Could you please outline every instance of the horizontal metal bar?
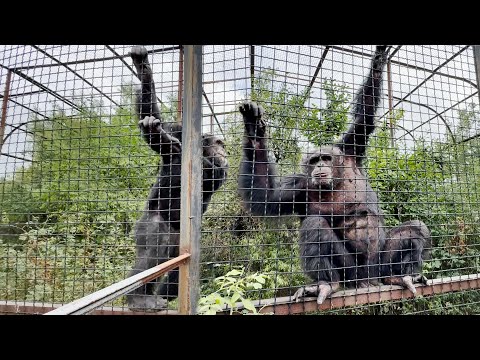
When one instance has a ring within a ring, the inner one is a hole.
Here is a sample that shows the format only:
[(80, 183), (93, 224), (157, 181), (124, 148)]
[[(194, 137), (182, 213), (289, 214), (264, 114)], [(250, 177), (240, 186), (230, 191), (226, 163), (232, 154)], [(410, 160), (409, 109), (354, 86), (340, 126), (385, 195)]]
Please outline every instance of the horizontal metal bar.
[[(123, 55), (89, 59), (74, 61), (66, 62), (59, 64), (39, 64), (37, 65), (18, 67), (14, 69), (19, 70), (24, 70), (40, 68), (47, 67), (52, 67), (65, 65), (82, 64), (96, 62), (100, 62), (128, 57), (130, 56), (128, 53)], [(156, 49), (147, 51), (148, 54), (164, 52), (177, 50), (181, 47), (179, 46), (170, 47), (161, 49)]]
[[(18, 97), (32, 95), (45, 92), (46, 91), (42, 89), (40, 90), (30, 91), (28, 92), (12, 94), (9, 94), (9, 98), (16, 97)], [(0, 95), (0, 98), (3, 98), (3, 95)]]
[[(465, 98), (459, 101), (447, 108), (438, 113), (429, 119), (421, 123), (417, 126), (410, 130), (406, 132), (408, 133), (412, 133), (419, 128), (433, 120), (462, 103), (468, 100), (479, 93), (480, 92), (476, 91), (475, 92), (471, 94)], [(398, 137), (397, 140), (400, 139), (406, 135), (406, 133)], [(453, 137), (453, 133), (451, 133), (452, 135)]]
[(1, 151), (0, 155), (8, 157), (13, 158), (20, 160), (29, 162), (33, 162), (33, 160), (17, 156), (2, 152)]
[[(63, 304), (31, 302), (26, 301), (18, 302), (20, 301), (9, 300), (9, 301), (0, 301), (0, 315), (5, 314), (29, 314), (42, 315), (64, 306)], [(178, 310), (162, 310), (158, 312), (147, 312), (131, 311), (124, 307), (103, 306), (94, 310), (89, 314), (94, 315), (178, 315)]]
[[(391, 63), (397, 65), (405, 67), (416, 70), (423, 71), (430, 73), (432, 73), (446, 77), (462, 81), (467, 83), (477, 89), (477, 84), (470, 80), (465, 78), (437, 71), (434, 69), (430, 69), (426, 68), (416, 65), (409, 64), (405, 62), (395, 60), (391, 60)], [(347, 49), (339, 46), (331, 46), (331, 48), (342, 52), (350, 53), (364, 57), (370, 58), (374, 55), (371, 53), (364, 53), (366, 52), (351, 49)]]
[(106, 98), (111, 102), (117, 106), (122, 107), (116, 102), (109, 96), (103, 92), (97, 87), (92, 83), (82, 76), (77, 72), (73, 69), (67, 65), (63, 63), (52, 55), (48, 53), (47, 52), (36, 45), (30, 45), (39, 52), (43, 54), (60, 65), (64, 66), (64, 67), (87, 84), (88, 85), (94, 89), (100, 94)]
[(430, 75), (425, 78), (411, 90), (399, 101), (392, 107), (394, 108), (408, 97), (409, 97), (424, 84), (430, 79), (437, 74), (437, 71), (453, 60), (468, 48), (470, 46), (466, 46), (461, 49), (461, 50), (454, 54), (439, 65), (434, 69)]
[[(347, 290), (334, 293), (330, 299), (326, 299), (324, 304), (317, 306), (315, 298), (306, 298), (304, 302), (296, 303), (292, 303), (290, 297), (286, 297), (256, 301), (254, 303), (257, 308), (265, 307), (259, 312), (273, 312), (276, 314), (291, 314), (322, 310), (328, 310), (336, 308), (341, 308), (345, 306), (373, 303), (378, 301), (397, 300), (409, 298), (413, 298), (413, 296), (409, 291), (397, 286), (382, 286), (355, 290)], [(426, 285), (416, 285), (417, 293), (424, 296), (429, 296), (465, 290), (474, 290), (480, 288), (480, 274), (471, 274), (452, 277), (429, 280)], [(30, 302), (6, 301), (0, 302), (0, 314), (44, 314), (62, 306), (61, 304), (50, 304)], [(175, 310), (164, 310), (154, 313), (133, 312), (122, 307), (112, 307), (108, 306), (92, 311), (93, 315), (139, 315), (143, 314), (154, 315), (175, 315), (179, 313)], [(230, 313), (226, 308), (222, 313)]]
[[(388, 58), (389, 63), (392, 59), (400, 49), (402, 46), (403, 45), (398, 45), (391, 53), (388, 57)], [(391, 46), (390, 48), (392, 48)]]
[[(41, 121), (47, 120), (48, 118), (40, 120), (37, 119), (24, 122), (17, 125), (5, 124), (8, 126), (12, 128), (8, 134), (4, 137), (3, 141), (6, 142), (6, 141), (9, 137), (13, 135), (13, 133), (17, 130), (23, 131), (25, 133), (32, 134), (30, 135), (35, 135), (34, 132), (26, 130), (27, 129), (22, 129), (22, 127), (31, 123)], [(47, 138), (41, 135), (37, 135), (39, 136), (43, 139), (47, 139)]]
[(46, 120), (50, 119), (45, 115), (24, 105), (23, 104), (12, 99), (11, 100), (11, 96), (10, 95), (8, 101), (9, 101), (23, 108), (40, 116), (44, 117), (45, 121)]
[(458, 144), (461, 144), (472, 140), (476, 138), (480, 137), (480, 133), (476, 134), (460, 141), (458, 141)]
[[(233, 111), (219, 112), (215, 113), (216, 116), (217, 115), (223, 115), (239, 113), (238, 109)], [(211, 113), (209, 114), (203, 114), (202, 117), (210, 117), (215, 115)]]
[(34, 85), (45, 91), (56, 98), (70, 106), (78, 111), (81, 111), (80, 107), (68, 99), (60, 95), (55, 91), (50, 89), (32, 78), (29, 76), (16, 69), (12, 70), (14, 73), (28, 81)]
[[(305, 298), (304, 301), (296, 303), (291, 301), (291, 297), (285, 297), (255, 301), (253, 305), (263, 313), (272, 313), (280, 315), (304, 313), (309, 312), (318, 311), (379, 302), (414, 298), (414, 296), (410, 291), (399, 286), (389, 285), (381, 285), (383, 286), (347, 290), (335, 292), (331, 297), (325, 300), (323, 304), (318, 305), (315, 298)], [(471, 274), (452, 277), (428, 280), (426, 285), (416, 284), (417, 295), (427, 296), (460, 291), (463, 290), (471, 290), (480, 288), (480, 274)], [(237, 308), (241, 310), (243, 308), (241, 303), (237, 303)], [(229, 313), (229, 309), (225, 309), (223, 313)]]
[[(443, 122), (448, 132), (453, 143), (456, 143), (455, 137), (447, 121), (442, 117), (440, 113), (439, 113), (433, 108), (425, 104), (424, 104), (410, 100), (404, 99), (403, 102), (411, 103), (412, 104), (426, 108), (434, 113), (435, 113), (435, 117), (427, 121), (427, 122), (432, 120), (437, 117)], [(412, 133), (412, 131), (408, 130), (404, 130), (415, 139)], [(396, 96), (392, 96), (393, 99), (398, 100), (403, 100), (401, 98)], [(422, 125), (424, 124), (426, 123), (422, 123)]]
[(173, 269), (178, 267), (191, 256), (189, 253), (185, 253), (179, 256), (161, 264), (102, 289), (47, 313), (44, 315), (80, 315), (85, 314), (106, 303), (141, 286)]

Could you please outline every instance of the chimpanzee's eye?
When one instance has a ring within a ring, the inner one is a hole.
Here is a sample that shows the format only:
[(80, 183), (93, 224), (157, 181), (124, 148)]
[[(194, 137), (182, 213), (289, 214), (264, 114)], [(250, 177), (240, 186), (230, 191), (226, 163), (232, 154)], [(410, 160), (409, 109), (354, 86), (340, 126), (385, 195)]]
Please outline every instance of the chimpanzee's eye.
[(321, 161), (331, 161), (332, 159), (333, 158), (329, 155), (322, 155), (321, 159), (323, 160)]
[(309, 159), (309, 164), (312, 165), (316, 164), (319, 160), (319, 156), (314, 156)]

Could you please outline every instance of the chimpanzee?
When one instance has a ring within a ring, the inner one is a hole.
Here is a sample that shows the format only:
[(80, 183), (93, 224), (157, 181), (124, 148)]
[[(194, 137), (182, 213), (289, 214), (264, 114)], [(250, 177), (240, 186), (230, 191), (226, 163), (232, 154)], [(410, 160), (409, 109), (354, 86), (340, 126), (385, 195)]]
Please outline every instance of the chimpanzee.
[(303, 173), (289, 175), (279, 183), (275, 163), (269, 160), (266, 133), (266, 124), (262, 117), (265, 110), (254, 102), (244, 102), (239, 109), (244, 118), (245, 132), (243, 147), (243, 155), (238, 182), (240, 194), (247, 209), (254, 215), (274, 216), (298, 214), (301, 220), (300, 235), (300, 247), (301, 265), (306, 275), (316, 282), (312, 285), (300, 288), (293, 296), (296, 300), (308, 295), (317, 296), (317, 303), (321, 304), (330, 294), (338, 289), (341, 281), (346, 286), (366, 287), (370, 284), (379, 284), (379, 279), (388, 284), (401, 284), (407, 287), (415, 294), (414, 282), (425, 279), (421, 274), (423, 260), (427, 257), (431, 234), (425, 224), (418, 220), (406, 222), (386, 233), (384, 226), (384, 218), (378, 203), (378, 197), (371, 187), (362, 167), (369, 135), (374, 131), (374, 116), (380, 100), (383, 70), (388, 52), (387, 46), (377, 46), (366, 78), (355, 99), (353, 109), (353, 122), (341, 140), (331, 145), (323, 146), (317, 151), (305, 157), (302, 163)]
[[(182, 125), (163, 122), (156, 100), (155, 86), (151, 67), (149, 63), (147, 50), (141, 46), (133, 46), (130, 54), (141, 81), (141, 89), (137, 94), (137, 111), (140, 119), (139, 126), (144, 138), (152, 150), (160, 154), (162, 159), (159, 175), (149, 194), (142, 217), (137, 223), (135, 228), (136, 248), (136, 261), (129, 275), (131, 276), (164, 262), (171, 258), (179, 255), (181, 177)], [(203, 150), (203, 180), (202, 184), (203, 200), (203, 212), (205, 212), (213, 194), (226, 181), (228, 165), (223, 141), (214, 136), (206, 134), (202, 136)], [(178, 294), (178, 270), (173, 270), (168, 273), (167, 279), (149, 283), (127, 294), (128, 305), (131, 310), (148, 311), (158, 311), (167, 306), (167, 298), (176, 298)]]

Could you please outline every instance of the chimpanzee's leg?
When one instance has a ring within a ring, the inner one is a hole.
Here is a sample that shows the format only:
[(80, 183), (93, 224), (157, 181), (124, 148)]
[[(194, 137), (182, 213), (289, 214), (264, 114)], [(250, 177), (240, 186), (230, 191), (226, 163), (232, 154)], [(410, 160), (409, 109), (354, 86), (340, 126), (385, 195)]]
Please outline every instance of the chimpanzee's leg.
[[(161, 295), (163, 299), (164, 298), (169, 299), (174, 299), (178, 297), (178, 291), (179, 269), (169, 270), (168, 274), (162, 281), (158, 288), (157, 294)], [(179, 246), (180, 238), (178, 233), (171, 236), (168, 251), (168, 258), (176, 258), (179, 254)]]
[(390, 230), (386, 237), (386, 241), (381, 256), (381, 273), (383, 283), (406, 286), (415, 296), (416, 292), (414, 282), (425, 282), (426, 280), (422, 274), (422, 270), (423, 260), (428, 259), (431, 245), (431, 238), (430, 231), (424, 223), (418, 220), (412, 221), (408, 221)]
[(341, 280), (349, 280), (353, 278), (355, 270), (355, 262), (353, 257), (347, 250), (343, 241), (339, 239), (326, 219), (320, 216), (308, 216), (302, 223), (300, 230), (300, 247), (301, 265), (306, 275), (316, 282), (316, 284), (300, 288), (292, 297), (298, 301), (300, 297), (304, 297), (310, 295), (317, 296), (317, 303), (320, 304), (331, 294), (339, 288)]
[[(129, 275), (132, 276), (155, 266), (168, 260), (168, 249), (170, 241), (169, 227), (163, 221), (160, 215), (150, 213), (146, 211), (138, 222), (136, 228), (136, 261)], [(166, 307), (167, 301), (161, 297), (155, 294), (156, 282), (151, 282), (134, 290), (127, 295), (127, 300), (128, 306), (131, 310), (144, 311), (158, 311)]]

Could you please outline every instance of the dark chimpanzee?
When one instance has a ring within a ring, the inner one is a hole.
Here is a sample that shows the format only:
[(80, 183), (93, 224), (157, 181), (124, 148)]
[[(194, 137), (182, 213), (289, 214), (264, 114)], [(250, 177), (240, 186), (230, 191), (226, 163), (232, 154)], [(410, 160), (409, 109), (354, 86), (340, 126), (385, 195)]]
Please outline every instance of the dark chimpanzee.
[(253, 214), (274, 216), (298, 214), (301, 220), (300, 237), (300, 247), (301, 265), (306, 275), (316, 282), (312, 285), (300, 288), (294, 295), (295, 300), (308, 295), (317, 296), (317, 301), (320, 305), (331, 293), (337, 290), (342, 282), (347, 286), (366, 287), (370, 284), (377, 284), (381, 277), (384, 283), (405, 285), (415, 294), (414, 282), (424, 279), (420, 273), (430, 243), (430, 232), (422, 221), (409, 221), (385, 233), (383, 215), (379, 207), (377, 194), (373, 191), (362, 168), (369, 136), (374, 130), (374, 117), (380, 98), (383, 71), (387, 54), (387, 46), (377, 46), (368, 74), (356, 97), (353, 112), (353, 123), (340, 141), (332, 145), (324, 146), (304, 159), (302, 163), (303, 173), (290, 175), (279, 182), (274, 162), (269, 161), (266, 137), (266, 124), (262, 118), (263, 108), (252, 102), (245, 102), (240, 107), (245, 126), (245, 134), (243, 148), (243, 158), (240, 166), (239, 191), (245, 205)]
[[(179, 255), (181, 174), (182, 132), (182, 126), (178, 124), (166, 123), (162, 122), (160, 113), (156, 100), (155, 88), (152, 71), (148, 60), (146, 48), (139, 46), (134, 46), (131, 50), (130, 54), (141, 81), (141, 90), (137, 95), (137, 111), (140, 119), (139, 126), (146, 141), (152, 149), (161, 155), (162, 161), (159, 175), (149, 194), (143, 215), (136, 225), (135, 231), (136, 245), (136, 262), (129, 276), (131, 276)], [(203, 212), (205, 212), (212, 195), (223, 183), (226, 179), (228, 166), (223, 141), (211, 135), (203, 135), (203, 180), (202, 184), (203, 198)], [(127, 294), (128, 305), (131, 310), (154, 311), (160, 310), (166, 306), (168, 298), (176, 298), (178, 294), (178, 270), (171, 270), (168, 275), (167, 280), (149, 283)]]

